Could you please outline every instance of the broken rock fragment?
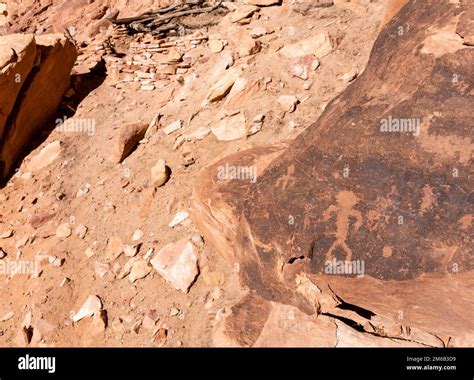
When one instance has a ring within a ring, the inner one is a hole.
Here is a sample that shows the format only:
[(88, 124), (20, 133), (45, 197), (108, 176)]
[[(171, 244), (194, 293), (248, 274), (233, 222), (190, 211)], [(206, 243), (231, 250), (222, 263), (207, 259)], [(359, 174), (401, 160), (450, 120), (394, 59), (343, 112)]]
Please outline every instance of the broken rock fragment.
[(222, 40), (214, 39), (209, 41), (208, 45), (210, 49), (213, 53), (218, 53), (222, 51), (224, 47), (224, 42), (223, 44)]
[(241, 74), (243, 69), (239, 68), (231, 68), (223, 74), (211, 88), (210, 88), (206, 97), (206, 101), (211, 102), (216, 102), (223, 99), (230, 91), (232, 87)]
[(100, 310), (93, 314), (90, 326), (90, 334), (93, 336), (98, 335), (103, 333), (107, 327), (108, 323), (108, 319), (106, 310)]
[(129, 279), (132, 283), (147, 276), (151, 271), (152, 268), (151, 268), (145, 260), (136, 260), (132, 265), (129, 276)]
[(140, 229), (138, 229), (134, 231), (132, 235), (132, 241), (138, 241), (142, 239), (144, 235), (144, 232)]
[(135, 257), (138, 252), (139, 246), (141, 245), (130, 246), (132, 245), (124, 245), (123, 247), (125, 255), (125, 256), (130, 257)]
[(174, 122), (173, 122), (163, 129), (164, 133), (168, 135), (176, 131), (177, 131), (183, 127), (183, 122), (182, 120), (178, 120)]
[(288, 113), (294, 112), (299, 101), (297, 97), (293, 95), (282, 95), (277, 99), (278, 103), (284, 112), (290, 112)]
[(0, 239), (7, 239), (13, 236), (14, 232), (13, 230), (7, 230), (1, 233), (0, 234)]
[(2, 316), (0, 316), (0, 322), (4, 322), (9, 320), (14, 317), (14, 312), (9, 312), (7, 313)]
[(84, 239), (88, 231), (88, 228), (82, 224), (79, 224), (75, 229), (75, 234), (78, 238), (83, 239)]
[(306, 39), (284, 46), (279, 52), (287, 58), (297, 58), (309, 55), (314, 55), (319, 59), (323, 58), (329, 54), (333, 49), (331, 38), (327, 32), (320, 32)]
[(153, 186), (158, 187), (160, 187), (164, 185), (168, 180), (170, 176), (170, 170), (168, 166), (166, 165), (166, 161), (162, 159), (161, 159), (157, 161), (157, 162), (151, 169), (151, 179)]
[(313, 55), (308, 55), (303, 57), (302, 57), (297, 60), (293, 62), (289, 65), (290, 71), (292, 75), (301, 79), (306, 80), (309, 78), (309, 72), (316, 70), (319, 66), (319, 60)]
[(73, 322), (77, 322), (84, 318), (93, 316), (95, 314), (99, 313), (102, 309), (102, 302), (98, 296), (94, 295), (89, 295), (85, 302), (83, 304), (79, 311), (72, 317)]
[(241, 58), (249, 56), (255, 54), (259, 52), (261, 48), (261, 44), (260, 41), (254, 39), (248, 34), (244, 34), (240, 40), (239, 41), (238, 50), (238, 54)]
[(124, 126), (120, 129), (120, 133), (118, 138), (114, 146), (112, 154), (110, 158), (112, 162), (117, 163), (121, 163), (137, 146), (139, 142), (143, 139), (148, 128), (147, 124), (139, 123), (141, 124), (132, 124)]
[(169, 224), (169, 227), (173, 228), (178, 225), (183, 223), (184, 222), (189, 218), (189, 214), (186, 210), (182, 210), (177, 213), (173, 219)]
[(173, 286), (177, 289), (185, 293), (187, 293), (199, 274), (198, 259), (198, 250), (191, 242), (186, 239), (183, 239), (177, 242), (169, 244), (162, 248), (151, 261), (153, 268), (159, 273)]
[(20, 347), (23, 347), (29, 345), (31, 341), (33, 333), (33, 330), (30, 326), (29, 328), (22, 326), (19, 331), (15, 338), (15, 344)]
[(201, 140), (203, 139), (211, 133), (211, 132), (210, 128), (206, 127), (200, 127), (194, 131), (187, 134), (184, 137), (186, 141), (192, 141)]
[(357, 69), (353, 68), (339, 78), (344, 82), (347, 83), (351, 82), (357, 78), (358, 74), (358, 73)]
[(33, 344), (35, 344), (41, 342), (45, 337), (47, 335), (51, 333), (58, 327), (53, 324), (42, 318), (37, 318), (33, 329), (32, 339), (31, 340)]
[(72, 235), (72, 230), (68, 222), (63, 224), (59, 225), (56, 230), (56, 236), (59, 238), (66, 238)]
[(106, 257), (108, 261), (113, 261), (117, 259), (123, 252), (124, 247), (122, 239), (118, 236), (113, 236), (108, 240), (107, 244), (105, 254), (106, 252)]
[(230, 19), (231, 19), (232, 22), (238, 22), (249, 17), (253, 15), (256, 12), (260, 9), (256, 6), (252, 5), (243, 5), (235, 10)]
[(61, 147), (60, 141), (55, 141), (50, 143), (40, 150), (40, 152), (31, 159), (27, 166), (27, 169), (32, 172), (38, 171), (48, 166), (54, 162), (60, 156), (62, 148)]
[(245, 138), (247, 134), (246, 127), (246, 117), (241, 113), (226, 118), (222, 120), (216, 125), (210, 128), (215, 137), (220, 141), (231, 141), (243, 138)]

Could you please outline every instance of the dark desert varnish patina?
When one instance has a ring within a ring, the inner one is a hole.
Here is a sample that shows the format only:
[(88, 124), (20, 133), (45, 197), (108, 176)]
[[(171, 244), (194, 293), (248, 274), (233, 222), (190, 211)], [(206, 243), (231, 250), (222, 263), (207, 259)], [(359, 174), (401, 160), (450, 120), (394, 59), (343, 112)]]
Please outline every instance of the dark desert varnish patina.
[[(255, 297), (296, 306), (307, 313), (318, 312), (318, 307), (296, 290), (295, 275), (303, 273), (318, 282), (323, 280), (342, 298), (395, 319), (398, 308), (417, 305), (422, 309), (407, 322), (420, 325), (421, 317), (433, 316), (439, 334), (455, 334), (460, 325), (472, 332), (474, 327), (463, 315), (472, 313), (474, 255), (473, 246), (474, 183), (472, 170), (474, 90), (474, 49), (471, 45), (474, 15), (474, 2), (465, 0), (458, 2), (429, 0), (424, 2), (410, 1), (382, 31), (374, 45), (368, 65), (364, 73), (327, 107), (322, 117), (288, 145), (257, 148), (228, 157), (209, 167), (196, 183), (193, 218), (208, 241), (230, 261), (239, 263), (241, 279)], [(216, 175), (218, 166), (225, 165), (257, 166), (258, 177), (255, 184), (244, 181), (219, 181)], [(354, 275), (327, 275), (326, 264), (333, 261), (364, 261), (364, 279)], [(457, 293), (450, 299), (443, 298), (449, 288)], [(259, 304), (247, 298), (243, 302), (248, 306)], [(438, 307), (445, 315), (434, 317)], [(417, 286), (421, 288), (415, 296), (413, 291)], [(430, 294), (434, 301), (424, 299)]]

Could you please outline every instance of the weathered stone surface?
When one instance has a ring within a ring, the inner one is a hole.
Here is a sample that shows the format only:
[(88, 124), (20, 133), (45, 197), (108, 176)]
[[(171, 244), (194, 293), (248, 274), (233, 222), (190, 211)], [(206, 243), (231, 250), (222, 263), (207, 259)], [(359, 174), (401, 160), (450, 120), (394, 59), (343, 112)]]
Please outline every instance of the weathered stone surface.
[(253, 347), (334, 347), (336, 344), (336, 326), (329, 318), (322, 316), (310, 316), (291, 306), (279, 304), (274, 304), (267, 321)]
[(260, 334), (271, 312), (272, 307), (271, 303), (259, 297), (254, 297), (247, 294), (244, 298), (230, 308), (229, 315), (222, 319), (219, 324), (215, 326), (213, 337), (213, 345), (217, 347), (249, 347), (253, 346)]
[[(375, 43), (367, 68), (341, 95), (329, 104), (320, 119), (288, 146), (261, 147), (227, 157), (212, 165), (198, 177), (194, 192), (193, 220), (206, 240), (231, 262), (239, 263), (241, 281), (263, 299), (294, 306), (307, 314), (317, 314), (322, 308), (327, 313), (344, 308), (350, 309), (353, 320), (362, 320), (365, 333), (399, 339), (396, 322), (411, 330), (418, 329), (416, 337), (402, 333), (406, 345), (421, 344), (436, 346), (448, 336), (457, 344), (474, 345), (462, 337), (465, 331), (474, 331), (473, 305), (473, 225), (464, 221), (474, 213), (472, 194), (473, 180), (469, 174), (474, 150), (472, 127), (473, 91), (474, 75), (468, 63), (474, 61), (474, 50), (465, 44), (457, 31), (465, 29), (474, 6), (465, 1), (458, 4), (428, 0), (423, 4), (411, 0), (396, 17), (411, 33), (400, 37), (396, 23), (388, 23)], [(246, 324), (242, 330), (252, 337), (241, 336), (238, 345), (253, 345), (260, 334), (271, 310), (269, 306), (256, 318), (231, 318), (225, 323)], [(220, 165), (241, 166), (257, 166), (258, 179), (255, 184), (237, 180), (221, 181), (216, 177)], [(321, 291), (300, 292), (294, 277), (304, 272)], [(331, 273), (332, 262), (363, 264), (361, 274), (351, 266), (342, 273)], [(263, 306), (252, 298), (246, 312)], [(385, 321), (391, 321), (392, 330), (384, 333)], [(360, 344), (352, 333), (348, 345)]]
[(84, 318), (93, 316), (93, 315), (101, 311), (103, 305), (101, 300), (98, 296), (94, 295), (89, 295), (88, 297), (80, 309), (72, 318), (73, 322), (77, 322)]
[(170, 176), (170, 170), (168, 166), (166, 165), (166, 161), (162, 159), (159, 159), (155, 165), (151, 168), (151, 179), (153, 186), (158, 187), (160, 187), (164, 185), (168, 180)]
[(47, 145), (42, 149), (36, 155), (32, 157), (27, 166), (28, 170), (32, 172), (35, 172), (44, 168), (48, 166), (58, 159), (60, 155), (62, 150), (61, 146), (60, 141), (56, 140), (56, 141), (52, 142)]
[(249, 33), (243, 33), (239, 42), (238, 47), (238, 53), (239, 57), (244, 57), (249, 56), (255, 54), (259, 52), (261, 48), (261, 44), (260, 41), (256, 40), (255, 39), (251, 37)]
[(0, 27), (4, 25), (6, 22), (6, 21), (8, 14), (8, 8), (6, 3), (2, 2), (0, 2)]
[(124, 251), (124, 247), (123, 242), (120, 236), (111, 236), (113, 237), (109, 238), (107, 244), (105, 252), (105, 256), (108, 261), (113, 261), (117, 259)]
[(215, 126), (211, 127), (211, 131), (216, 137), (220, 141), (231, 141), (247, 137), (246, 136), (246, 121), (245, 116), (241, 113), (237, 114), (224, 119), (219, 122)]
[(296, 58), (303, 57), (309, 55), (314, 55), (320, 59), (326, 56), (332, 51), (333, 47), (330, 36), (327, 32), (320, 32), (306, 39), (284, 46), (279, 52), (281, 54), (287, 58)]
[(381, 337), (362, 333), (354, 329), (339, 321), (336, 321), (337, 329), (337, 343), (336, 347), (425, 347), (422, 344), (400, 340)]
[(132, 283), (147, 276), (151, 271), (152, 268), (151, 268), (145, 260), (136, 260), (132, 265), (130, 272), (129, 279)]
[(123, 161), (137, 146), (139, 142), (143, 139), (148, 128), (148, 125), (140, 123), (136, 124), (132, 124), (124, 126), (121, 128), (119, 136), (114, 146), (113, 151), (110, 158), (113, 163), (119, 163)]
[(209, 46), (210, 50), (214, 53), (218, 53), (222, 51), (224, 47), (223, 41), (214, 39), (209, 41)]
[(277, 100), (278, 103), (283, 111), (288, 112), (294, 112), (298, 103), (298, 99), (296, 96), (292, 95), (281, 95)]
[(42, 339), (46, 336), (47, 336), (53, 332), (54, 332), (57, 326), (54, 325), (46, 320), (42, 318), (37, 318), (33, 329), (32, 342), (33, 344), (41, 342)]
[[(36, 53), (33, 59), (35, 68), (21, 78), (21, 91), (15, 99), (15, 104), (9, 115), (3, 132), (0, 126), (0, 178), (4, 178), (10, 171), (24, 149), (35, 135), (40, 131), (53, 116), (65, 92), (69, 87), (71, 70), (77, 57), (76, 47), (64, 35), (58, 34), (36, 36)], [(17, 72), (15, 68), (11, 76), (7, 76), (7, 81), (14, 80)], [(31, 63), (31, 53), (27, 54), (28, 67)], [(15, 83), (14, 87), (19, 85)]]
[(215, 102), (220, 100), (224, 98), (231, 90), (234, 84), (238, 79), (242, 72), (242, 68), (231, 68), (222, 75), (217, 82), (213, 84), (213, 85), (209, 90), (206, 97), (206, 102)]
[(382, 26), (389, 22), (399, 11), (408, 1), (409, 0), (392, 0), (387, 3), (382, 23)]
[(312, 315), (307, 315), (295, 307), (269, 301), (247, 293), (243, 298), (230, 308), (222, 320), (215, 326), (213, 334), (213, 345), (219, 347), (336, 347), (336, 324), (328, 317)]
[(257, 95), (260, 90), (261, 92), (262, 85), (261, 80), (248, 81), (247, 79), (241, 77), (236, 80), (233, 86), (226, 98), (223, 107), (228, 115), (232, 115), (238, 112), (244, 107), (246, 103), (251, 102)]
[(254, 5), (259, 6), (263, 6), (280, 5), (282, 1), (283, 0), (244, 0), (244, 4)]
[(174, 122), (173, 122), (163, 129), (164, 133), (168, 135), (176, 131), (177, 131), (183, 127), (183, 122), (182, 120), (178, 120)]
[(33, 67), (36, 57), (36, 46), (34, 36), (31, 34), (19, 35), (0, 36), (0, 41), (0, 137), (2, 136), (6, 125), (7, 119), (12, 110), (18, 95), (28, 75)]
[(210, 128), (206, 127), (200, 127), (194, 131), (190, 133), (185, 135), (185, 139), (188, 141), (202, 140), (203, 139), (211, 133), (211, 132)]
[(252, 5), (243, 5), (235, 10), (230, 19), (231, 19), (232, 22), (237, 22), (249, 17), (254, 13), (258, 11), (260, 9), (256, 6)]
[(198, 253), (196, 247), (190, 242), (184, 239), (174, 243), (169, 244), (161, 249), (151, 261), (152, 267), (177, 289), (185, 293), (187, 293), (199, 274), (198, 259)]
[(56, 230), (56, 236), (63, 239), (68, 237), (71, 236), (72, 232), (72, 230), (68, 222), (63, 224), (59, 225)]
[(310, 71), (315, 70), (319, 67), (319, 61), (313, 55), (309, 55), (300, 58), (289, 65), (290, 71), (292, 75), (304, 80), (308, 80)]

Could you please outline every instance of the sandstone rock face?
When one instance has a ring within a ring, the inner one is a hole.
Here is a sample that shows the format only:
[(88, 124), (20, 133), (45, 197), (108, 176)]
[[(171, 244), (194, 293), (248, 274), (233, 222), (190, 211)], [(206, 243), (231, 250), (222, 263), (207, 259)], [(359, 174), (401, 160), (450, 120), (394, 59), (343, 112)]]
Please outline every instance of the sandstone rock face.
[(382, 25), (384, 25), (389, 22), (408, 1), (409, 0), (390, 0), (387, 5), (382, 23)]
[(4, 36), (0, 38), (0, 67), (1, 71), (0, 80), (0, 136), (3, 135), (7, 119), (11, 112), (25, 79), (33, 67), (36, 57), (37, 50), (33, 34), (26, 34), (24, 35), (14, 35)]
[(0, 180), (6, 177), (11, 171), (19, 156), (31, 140), (45, 125), (54, 115), (64, 93), (69, 88), (70, 80), (70, 73), (77, 56), (76, 48), (64, 35), (44, 35), (35, 37), (31, 35), (13, 35), (0, 37), (0, 66), (2, 70), (0, 77)]
[(227, 347), (272, 347), (276, 346), (283, 347), (334, 347), (336, 343), (336, 325), (328, 318), (323, 316), (307, 315), (295, 307), (272, 302), (256, 297), (246, 295), (239, 303), (233, 306), (228, 316), (221, 321), (215, 330), (213, 337), (214, 346)]
[[(319, 120), (288, 145), (257, 148), (230, 156), (210, 166), (199, 178), (195, 186), (193, 219), (203, 236), (229, 261), (239, 264), (242, 283), (254, 291), (246, 302), (246, 321), (238, 324), (238, 315), (226, 322), (227, 339), (238, 345), (255, 345), (270, 318), (271, 307), (257, 300), (294, 306), (308, 315), (329, 315), (339, 321), (353, 320), (361, 335), (343, 328), (337, 330), (339, 345), (362, 345), (361, 340), (367, 334), (396, 339), (396, 343), (385, 341), (381, 345), (425, 345), (429, 346), (474, 345), (474, 341), (463, 338), (465, 331), (473, 331), (474, 266), (472, 217), (474, 213), (472, 163), (474, 149), (472, 123), (474, 76), (469, 63), (474, 61), (474, 50), (464, 41), (468, 20), (474, 17), (474, 5), (469, 1), (455, 2), (428, 0), (422, 4), (412, 0), (402, 8), (395, 21), (388, 24), (377, 39), (366, 70), (338, 97), (329, 104)], [(257, 183), (237, 179), (218, 179), (218, 167), (253, 167), (258, 175)], [(366, 345), (379, 345), (375, 340), (367, 338)], [(301, 275), (308, 279), (302, 284)], [(275, 338), (275, 346), (282, 343)]]

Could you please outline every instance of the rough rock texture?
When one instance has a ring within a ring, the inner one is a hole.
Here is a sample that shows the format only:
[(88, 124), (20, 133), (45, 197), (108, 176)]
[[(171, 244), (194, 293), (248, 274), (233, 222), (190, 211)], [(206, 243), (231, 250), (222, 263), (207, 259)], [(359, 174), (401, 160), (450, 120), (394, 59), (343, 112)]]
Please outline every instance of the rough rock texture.
[(54, 162), (60, 155), (62, 149), (61, 146), (60, 141), (56, 140), (46, 146), (36, 155), (32, 157), (27, 166), (29, 171), (34, 172), (42, 169)]
[[(155, 9), (161, 6), (165, 6), (173, 4), (175, 0), (143, 0), (139, 1), (133, 0), (97, 0), (93, 1), (85, 0), (35, 0), (33, 3), (22, 0), (9, 0), (8, 5), (9, 15), (4, 22), (5, 24), (4, 29), (5, 33), (30, 32), (62, 33), (66, 27), (70, 28), (74, 28), (78, 35), (87, 35), (102, 22), (108, 18), (117, 11), (120, 11), (120, 17), (129, 17), (143, 12), (149, 9)], [(31, 20), (40, 18), (44, 19), (44, 23), (31, 22)], [(2, 26), (0, 23), (0, 33)]]
[(196, 247), (185, 239), (183, 239), (175, 243), (169, 244), (161, 249), (151, 261), (152, 266), (169, 282), (177, 289), (185, 293), (187, 293), (194, 282), (199, 273), (198, 260), (198, 253)]
[(29, 33), (24, 35), (14, 35), (4, 36), (0, 38), (0, 68), (1, 72), (0, 79), (0, 136), (2, 136), (5, 128), (7, 119), (11, 112), (26, 77), (33, 67), (36, 57), (36, 46), (34, 36)]
[(276, 346), (283, 347), (305, 347), (309, 346), (320, 347), (334, 347), (336, 343), (336, 325), (330, 318), (323, 316), (307, 315), (295, 307), (272, 302), (246, 294), (243, 299), (231, 308), (229, 315), (222, 319), (215, 329), (213, 344), (219, 347), (272, 347)]
[(136, 148), (139, 143), (144, 137), (148, 127), (147, 125), (142, 123), (132, 124), (124, 126), (120, 129), (120, 133), (118, 138), (114, 145), (112, 153), (110, 158), (112, 162), (116, 163), (120, 163)]
[[(7, 88), (12, 87), (13, 91), (8, 93), (8, 102), (14, 101), (14, 107), (7, 103), (0, 113), (8, 116), (3, 128), (0, 119), (0, 180), (8, 175), (22, 151), (29, 143), (34, 135), (53, 117), (65, 91), (69, 88), (71, 70), (77, 57), (76, 47), (63, 35), (57, 34), (55, 35), (44, 35), (35, 37), (36, 45), (31, 46), (32, 36), (8, 36), (0, 38), (0, 46), (4, 46), (3, 51), (8, 52), (11, 48), (16, 52), (17, 41), (23, 41), (18, 54), (11, 58), (11, 68), (6, 69), (6, 77), (0, 76), (0, 81), (7, 83)], [(13, 48), (8, 45), (8, 41), (13, 41)], [(17, 66), (22, 67), (21, 72), (17, 71)]]
[(409, 1), (407, 0), (389, 0), (386, 8), (382, 23), (382, 26), (389, 22), (393, 17), (393, 16), (397, 14), (402, 7)]
[[(195, 187), (193, 219), (207, 239), (227, 259), (240, 265), (240, 280), (260, 298), (297, 307), (307, 314), (325, 314), (344, 321), (353, 321), (363, 333), (431, 346), (472, 345), (474, 298), (472, 235), (473, 194), (472, 163), (472, 120), (474, 76), (469, 63), (474, 61), (474, 50), (463, 42), (463, 32), (474, 15), (474, 6), (471, 1), (455, 2), (430, 0), (423, 3), (411, 0), (384, 29), (376, 41), (366, 70), (337, 98), (330, 103), (321, 118), (287, 146), (260, 147), (228, 157), (211, 166), (200, 176)], [(244, 332), (248, 335), (243, 345), (252, 345), (258, 340), (270, 311), (257, 311), (265, 305), (253, 299), (247, 299), (247, 314), (255, 317), (246, 319), (234, 333), (235, 338)], [(217, 173), (221, 165), (233, 167), (257, 166), (258, 179), (255, 184), (242, 180), (218, 180)], [(328, 274), (328, 262), (361, 262), (364, 266), (363, 276)], [(346, 335), (343, 345), (360, 345), (359, 335)], [(302, 288), (297, 278), (302, 272), (312, 281)]]
[(6, 3), (2, 2), (0, 2), (0, 27), (4, 25), (8, 16), (8, 8)]

